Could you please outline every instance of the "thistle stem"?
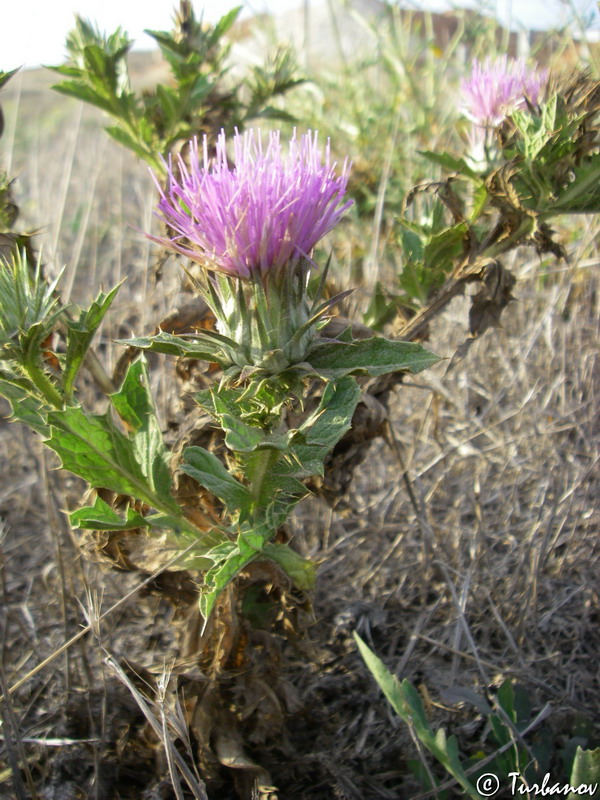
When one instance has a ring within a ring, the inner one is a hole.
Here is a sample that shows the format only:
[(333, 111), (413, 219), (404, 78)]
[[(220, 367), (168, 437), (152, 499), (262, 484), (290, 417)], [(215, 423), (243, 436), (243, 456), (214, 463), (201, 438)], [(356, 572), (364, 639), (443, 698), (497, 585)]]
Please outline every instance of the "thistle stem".
[(512, 234), (506, 238), (492, 245), (484, 250), (482, 255), (493, 258), (509, 250), (514, 246), (519, 243), (521, 239), (530, 234), (533, 230), (535, 221), (533, 217), (526, 217)]
[(23, 368), (35, 386), (46, 400), (55, 408), (61, 410), (64, 406), (64, 401), (55, 387), (43, 371), (36, 365), (29, 363), (23, 366)]
[(253, 475), (250, 487), (250, 492), (255, 510), (260, 507), (266, 480), (272, 467), (277, 461), (280, 455), (278, 451), (271, 448), (257, 451), (257, 455), (256, 460), (253, 466)]

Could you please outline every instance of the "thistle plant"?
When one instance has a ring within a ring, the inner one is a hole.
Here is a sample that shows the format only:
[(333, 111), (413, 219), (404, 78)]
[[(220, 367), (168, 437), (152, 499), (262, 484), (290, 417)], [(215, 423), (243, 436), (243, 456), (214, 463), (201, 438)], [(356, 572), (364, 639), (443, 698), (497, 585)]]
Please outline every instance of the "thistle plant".
[(207, 132), (212, 141), (220, 129), (242, 128), (249, 120), (259, 118), (291, 120), (290, 115), (272, 103), (304, 80), (296, 75), (295, 63), (289, 51), (281, 50), (272, 59), (268, 56), (264, 65), (254, 67), (241, 81), (235, 82), (228, 77), (228, 59), (230, 48), (225, 39), (240, 13), (241, 6), (232, 9), (213, 26), (196, 17), (190, 0), (181, 0), (172, 31), (146, 31), (156, 42), (171, 73), (170, 81), (138, 93), (132, 90), (127, 57), (133, 41), (120, 28), (110, 35), (103, 34), (89, 21), (79, 17), (66, 42), (68, 57), (66, 64), (51, 68), (66, 79), (52, 88), (100, 108), (115, 121), (106, 130), (111, 137), (145, 161), (164, 179), (165, 161), (161, 159), (201, 132)]
[[(390, 317), (390, 310), (400, 306), (409, 310), (408, 317), (400, 327), (400, 337), (410, 339), (421, 336), (428, 322), (470, 283), (479, 284), (479, 291), (473, 296), (469, 328), (474, 337), (498, 322), (503, 309), (511, 299), (516, 277), (505, 267), (501, 257), (520, 246), (533, 247), (539, 254), (550, 253), (562, 258), (564, 251), (549, 223), (561, 214), (596, 213), (600, 208), (598, 181), (600, 177), (600, 92), (599, 83), (580, 71), (565, 79), (503, 59), (497, 62), (474, 63), (472, 75), (462, 82), (462, 105), (472, 120), (465, 155), (425, 150), (422, 155), (443, 171), (442, 179), (417, 186), (407, 195), (399, 222), (398, 241), (403, 251), (403, 267), (399, 277), (400, 296), (393, 298), (377, 297), (377, 316), (384, 320)], [(474, 141), (482, 146), (473, 149)]]
[[(361, 391), (354, 376), (421, 370), (438, 359), (421, 346), (376, 337), (355, 342), (349, 329), (333, 340), (320, 333), (333, 301), (321, 301), (307, 277), (316, 267), (309, 254), (313, 246), (340, 218), (348, 206), (344, 196), (348, 165), (338, 174), (328, 155), (319, 150), (316, 134), (292, 139), (286, 154), (275, 132), (264, 150), (258, 133), (234, 136), (235, 166), (228, 163), (222, 134), (214, 164), (206, 156), (188, 169), (179, 161), (180, 177), (176, 178), (171, 165), (169, 192), (160, 192), (158, 215), (174, 229), (173, 239), (161, 242), (199, 262), (204, 273), (198, 282), (218, 321), (218, 329), (184, 337), (161, 333), (153, 337), (129, 340), (128, 346), (200, 359), (219, 365), (223, 377), (213, 388), (199, 392), (195, 397), (223, 432), (228, 457), (223, 461), (207, 449), (194, 446), (186, 448), (177, 467), (197, 482), (199, 495), (210, 492), (215, 498), (199, 529), (192, 510), (179, 499), (150, 394), (146, 365), (142, 356), (130, 366), (121, 388), (110, 396), (112, 411), (102, 415), (90, 414), (78, 404), (75, 381), (91, 339), (116, 294), (102, 295), (74, 321), (66, 320), (66, 354), (44, 359), (44, 346), (58, 321), (53, 286), (45, 287), (38, 274), (30, 278), (18, 260), (3, 273), (2, 314), (5, 359), (17, 377), (4, 371), (4, 393), (12, 399), (14, 386), (35, 408), (35, 428), (46, 436), (46, 444), (58, 453), (64, 467), (87, 480), (93, 487), (129, 498), (122, 515), (99, 495), (93, 506), (74, 511), (70, 519), (77, 528), (121, 531), (144, 528), (168, 536), (170, 549), (183, 555), (179, 567), (201, 569), (200, 609), (206, 624), (222, 591), (253, 561), (269, 561), (298, 588), (308, 591), (314, 579), (314, 566), (275, 538), (294, 506), (308, 493), (302, 481), (323, 471), (325, 457), (349, 427)], [(322, 385), (317, 403), (303, 403), (310, 386)], [(22, 314), (13, 317), (17, 297)]]
[[(39, 271), (32, 276), (19, 259), (5, 265), (0, 274), (0, 330), (3, 358), (0, 391), (12, 404), (14, 417), (34, 428), (60, 459), (63, 467), (87, 481), (96, 492), (94, 502), (69, 514), (73, 528), (118, 536), (131, 533), (151, 551), (155, 539), (168, 557), (162, 563), (170, 570), (187, 570), (198, 589), (200, 624), (197, 649), (183, 657), (194, 658), (209, 677), (222, 679), (201, 688), (205, 720), (201, 733), (203, 758), (231, 760), (231, 741), (243, 742), (244, 714), (232, 715), (226, 675), (237, 683), (243, 696), (243, 680), (269, 680), (276, 699), (278, 677), (262, 675), (252, 656), (254, 644), (271, 636), (276, 649), (282, 632), (271, 627), (288, 614), (294, 592), (308, 608), (317, 566), (288, 544), (284, 525), (297, 504), (309, 493), (306, 481), (324, 474), (327, 455), (350, 429), (361, 391), (358, 378), (396, 372), (419, 372), (439, 359), (420, 345), (374, 337), (355, 342), (349, 327), (334, 339), (322, 329), (335, 301), (319, 299), (326, 271), (316, 283), (308, 279), (318, 269), (310, 254), (318, 240), (338, 222), (349, 205), (344, 196), (349, 166), (337, 167), (319, 147), (316, 133), (293, 138), (286, 150), (274, 132), (265, 148), (257, 131), (234, 136), (235, 164), (227, 160), (225, 135), (220, 136), (215, 161), (208, 160), (206, 140), (202, 160), (169, 168), (169, 190), (159, 189), (158, 216), (173, 230), (172, 238), (158, 237), (162, 244), (190, 256), (202, 270), (196, 282), (213, 311), (219, 328), (182, 336), (165, 333), (126, 341), (128, 347), (197, 359), (213, 365), (214, 385), (195, 394), (195, 402), (212, 417), (217, 449), (193, 444), (169, 453), (153, 403), (145, 355), (131, 363), (120, 388), (110, 395), (108, 411), (94, 414), (80, 404), (76, 380), (93, 337), (118, 291), (102, 294), (74, 320), (55, 300), (56, 285), (46, 286)], [(66, 326), (64, 353), (51, 346), (58, 324)], [(267, 609), (255, 603), (257, 590), (265, 593)], [(285, 635), (290, 636), (296, 627), (290, 619)], [(240, 743), (237, 758), (246, 758)]]
[[(215, 362), (224, 372), (218, 387), (198, 393), (197, 400), (224, 431), (230, 472), (210, 453), (194, 446), (183, 453), (183, 470), (221, 498), (231, 519), (228, 544), (216, 553), (215, 567), (206, 575), (206, 590), (202, 596), (202, 612), (207, 617), (219, 592), (251, 559), (267, 556), (300, 577), (301, 588), (308, 589), (313, 568), (288, 549), (269, 544), (297, 502), (307, 493), (301, 481), (323, 471), (324, 458), (349, 427), (360, 392), (353, 375), (374, 375), (403, 370), (419, 371), (437, 359), (419, 345), (394, 342), (377, 337), (355, 342), (349, 329), (333, 341), (319, 333), (335, 300), (321, 300), (325, 269), (317, 289), (308, 277), (317, 268), (311, 258), (312, 247), (336, 224), (350, 204), (343, 199), (349, 166), (345, 163), (339, 176), (326, 148), (324, 158), (315, 133), (292, 138), (285, 153), (278, 133), (272, 133), (265, 148), (257, 131), (234, 135), (234, 165), (227, 159), (225, 134), (219, 136), (216, 159), (210, 163), (205, 139), (201, 161), (196, 143), (191, 144), (192, 162), (190, 168), (179, 158), (177, 175), (171, 163), (168, 191), (159, 190), (158, 216), (175, 235), (153, 239), (199, 264), (202, 272), (196, 283), (217, 319), (217, 331), (200, 331), (185, 337), (164, 333), (128, 341), (129, 346)], [(290, 427), (286, 420), (307, 392), (307, 380), (325, 384), (317, 407), (304, 411), (305, 421)]]

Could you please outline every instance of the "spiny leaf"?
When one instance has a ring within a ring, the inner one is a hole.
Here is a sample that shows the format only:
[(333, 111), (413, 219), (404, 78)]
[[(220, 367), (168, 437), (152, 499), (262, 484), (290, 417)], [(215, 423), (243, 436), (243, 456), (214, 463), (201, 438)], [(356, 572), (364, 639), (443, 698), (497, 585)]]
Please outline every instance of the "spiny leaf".
[(216, 340), (205, 338), (195, 341), (191, 341), (162, 331), (153, 337), (141, 337), (124, 340), (118, 340), (118, 343), (131, 347), (173, 355), (199, 359), (217, 363), (224, 368), (230, 363), (222, 347)]
[(54, 85), (51, 88), (60, 93), (83, 101), (100, 108), (110, 114), (113, 110), (113, 106), (111, 102), (92, 88), (82, 83), (73, 81)]
[(51, 412), (48, 416), (50, 427), (50, 437), (45, 443), (58, 453), (64, 468), (83, 478), (96, 488), (104, 488), (139, 499), (152, 507), (167, 509), (177, 514), (180, 509), (170, 496), (156, 496), (140, 465), (139, 447), (135, 447), (131, 440), (120, 432), (109, 415), (89, 416), (80, 408), (70, 407), (63, 410)]
[(312, 562), (304, 558), (294, 551), (286, 544), (267, 543), (263, 550), (263, 556), (272, 560), (278, 564), (290, 577), (296, 586), (303, 591), (310, 591), (314, 589), (316, 578), (316, 565)]
[[(299, 436), (291, 444), (287, 463), (281, 460), (274, 465), (265, 484), (265, 492), (273, 493), (277, 490), (290, 493), (290, 498), (297, 502), (306, 493), (299, 490), (298, 479), (324, 474), (324, 461), (330, 451), (350, 428), (353, 414), (360, 396), (360, 390), (353, 378), (347, 377), (327, 385), (317, 409), (299, 429)], [(290, 484), (285, 484), (291, 479), (295, 480)]]
[(123, 421), (131, 431), (130, 442), (135, 456), (153, 494), (170, 500), (171, 476), (168, 464), (168, 455), (150, 396), (146, 359), (141, 357), (130, 366), (120, 391), (111, 395), (111, 401)]
[(120, 287), (120, 284), (105, 295), (102, 291), (89, 308), (81, 312), (78, 321), (67, 321), (67, 348), (63, 378), (63, 388), (66, 395), (70, 397), (76, 377), (83, 362), (94, 335), (113, 301)]
[(94, 506), (81, 508), (70, 514), (71, 525), (76, 528), (96, 530), (111, 530), (122, 531), (149, 526), (148, 522), (143, 515), (128, 506), (124, 519), (97, 495)]
[(192, 477), (224, 502), (230, 514), (239, 512), (243, 518), (249, 511), (251, 497), (248, 489), (231, 475), (217, 457), (208, 451), (200, 447), (187, 447), (183, 454), (184, 461), (181, 466), (181, 470)]
[(154, 168), (158, 168), (161, 173), (166, 169), (160, 159), (153, 157), (154, 153), (149, 153), (148, 149), (141, 139), (135, 137), (129, 132), (119, 125), (109, 126), (105, 128), (107, 132), (115, 141), (129, 149), (142, 159), (150, 162)]
[(200, 597), (200, 611), (206, 623), (220, 594), (244, 567), (259, 556), (265, 543), (274, 535), (274, 531), (262, 527), (240, 531), (236, 543), (226, 543), (210, 551), (207, 555), (216, 561), (215, 567), (208, 571), (205, 575), (205, 588)]
[(0, 69), (0, 88), (2, 88), (20, 68), (20, 66), (8, 72), (2, 71)]
[(463, 253), (469, 228), (467, 222), (462, 222), (433, 235), (431, 237), (424, 248), (423, 259), (425, 266), (435, 271), (440, 269), (446, 272), (453, 266), (453, 260)]
[(479, 180), (477, 174), (471, 169), (463, 158), (457, 158), (445, 151), (441, 152), (429, 151), (419, 151), (421, 155), (431, 162), (443, 167), (446, 171), (460, 173), (472, 179)]
[(12, 418), (27, 425), (43, 436), (48, 436), (50, 431), (46, 418), (44, 408), (38, 399), (30, 394), (25, 388), (16, 384), (22, 382), (27, 384), (27, 380), (10, 375), (4, 372), (0, 372), (0, 394), (10, 402), (12, 411)]
[(334, 379), (353, 374), (367, 374), (372, 377), (398, 371), (407, 371), (415, 373), (427, 368), (439, 361), (439, 357), (427, 350), (419, 344), (393, 341), (378, 337), (347, 343), (326, 343), (314, 345), (307, 359), (315, 373), (327, 379)]

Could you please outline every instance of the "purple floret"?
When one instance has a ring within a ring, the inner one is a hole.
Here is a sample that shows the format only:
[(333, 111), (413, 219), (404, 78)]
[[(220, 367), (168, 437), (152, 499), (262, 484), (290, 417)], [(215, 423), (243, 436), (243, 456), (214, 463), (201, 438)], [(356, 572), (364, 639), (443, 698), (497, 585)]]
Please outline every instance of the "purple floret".
[(526, 98), (534, 105), (540, 100), (547, 83), (548, 71), (528, 68), (523, 60), (509, 62), (506, 55), (494, 61), (488, 58), (483, 64), (474, 60), (471, 76), (460, 83), (464, 104), (463, 110), (467, 116), (480, 126), (497, 126), (512, 112), (526, 107)]
[(344, 200), (350, 166), (345, 162), (341, 174), (337, 176), (327, 143), (324, 159), (317, 140), (317, 133), (309, 132), (298, 139), (295, 134), (284, 154), (278, 131), (271, 133), (265, 150), (259, 132), (251, 130), (241, 135), (236, 132), (233, 138), (234, 166), (229, 165), (224, 131), (218, 136), (215, 159), (209, 162), (206, 136), (203, 141), (203, 153), (200, 159), (197, 140), (190, 142), (190, 168), (178, 156), (176, 168), (169, 162), (169, 184), (166, 194), (159, 185), (161, 195), (156, 214), (175, 234), (173, 238), (149, 237), (169, 249), (182, 254), (210, 269), (243, 278), (291, 267), (300, 259), (308, 257), (315, 244), (334, 227), (352, 202)]

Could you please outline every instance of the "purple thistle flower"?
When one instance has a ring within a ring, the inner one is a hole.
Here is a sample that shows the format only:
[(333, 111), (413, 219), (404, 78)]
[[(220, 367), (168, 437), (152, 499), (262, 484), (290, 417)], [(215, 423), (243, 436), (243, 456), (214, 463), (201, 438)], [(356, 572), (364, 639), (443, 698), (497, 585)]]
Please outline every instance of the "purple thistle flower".
[(526, 98), (533, 104), (538, 102), (547, 83), (548, 70), (538, 71), (528, 68), (523, 60), (509, 62), (506, 55), (494, 61), (488, 57), (483, 64), (474, 59), (471, 76), (460, 83), (464, 104), (463, 111), (475, 123), (484, 127), (498, 125), (515, 110), (526, 108)]
[(217, 138), (216, 158), (209, 164), (206, 135), (204, 139), (202, 161), (199, 156), (197, 139), (190, 142), (190, 168), (179, 156), (177, 161), (178, 177), (170, 161), (168, 170), (169, 184), (166, 194), (155, 179), (161, 195), (156, 214), (175, 234), (174, 238), (148, 237), (169, 249), (189, 257), (210, 269), (243, 278), (292, 266), (308, 255), (317, 242), (334, 227), (351, 203), (343, 198), (348, 179), (349, 165), (345, 161), (341, 176), (336, 175), (335, 163), (331, 163), (329, 144), (325, 147), (325, 159), (318, 146), (317, 133), (309, 132), (298, 140), (294, 132), (287, 153), (283, 154), (278, 131), (270, 133), (268, 144), (264, 151), (260, 133), (250, 130), (241, 135), (236, 131), (234, 138), (234, 167), (228, 164), (224, 131)]

